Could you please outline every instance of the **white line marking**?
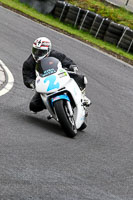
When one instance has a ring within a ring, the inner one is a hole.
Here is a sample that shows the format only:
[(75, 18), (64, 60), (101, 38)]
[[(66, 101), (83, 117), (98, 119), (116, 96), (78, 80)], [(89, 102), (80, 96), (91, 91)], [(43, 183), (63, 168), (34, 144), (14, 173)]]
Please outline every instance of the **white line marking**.
[(7, 75), (7, 83), (4, 88), (0, 91), (0, 96), (4, 95), (5, 94), (11, 90), (13, 86), (14, 82), (14, 78), (12, 74), (4, 63), (0, 60), (0, 64), (5, 71)]

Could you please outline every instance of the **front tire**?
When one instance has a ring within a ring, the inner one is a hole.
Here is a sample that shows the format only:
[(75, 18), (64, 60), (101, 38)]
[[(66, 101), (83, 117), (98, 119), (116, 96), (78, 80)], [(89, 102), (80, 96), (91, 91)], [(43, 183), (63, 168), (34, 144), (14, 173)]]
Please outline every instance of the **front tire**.
[(63, 129), (67, 136), (72, 138), (76, 136), (77, 135), (77, 131), (75, 123), (74, 117), (69, 115), (69, 110), (68, 112), (67, 104), (66, 100), (61, 100), (54, 102), (55, 109), (59, 122), (61, 125)]

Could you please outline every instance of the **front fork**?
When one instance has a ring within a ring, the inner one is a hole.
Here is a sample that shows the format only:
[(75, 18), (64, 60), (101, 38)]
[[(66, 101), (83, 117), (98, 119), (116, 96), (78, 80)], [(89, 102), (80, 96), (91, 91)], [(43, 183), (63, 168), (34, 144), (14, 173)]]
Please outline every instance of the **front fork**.
[(67, 100), (67, 105), (69, 113), (71, 117), (73, 116), (73, 112), (72, 107), (69, 100), (68, 102)]

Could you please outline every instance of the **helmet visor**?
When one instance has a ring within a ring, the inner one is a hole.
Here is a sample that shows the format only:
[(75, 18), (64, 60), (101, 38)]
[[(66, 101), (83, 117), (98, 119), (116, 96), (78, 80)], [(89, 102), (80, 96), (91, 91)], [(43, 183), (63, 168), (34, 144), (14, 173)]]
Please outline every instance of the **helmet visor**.
[(47, 55), (48, 51), (46, 50), (37, 49), (33, 47), (32, 50), (32, 52), (35, 57), (36, 58), (37, 58)]

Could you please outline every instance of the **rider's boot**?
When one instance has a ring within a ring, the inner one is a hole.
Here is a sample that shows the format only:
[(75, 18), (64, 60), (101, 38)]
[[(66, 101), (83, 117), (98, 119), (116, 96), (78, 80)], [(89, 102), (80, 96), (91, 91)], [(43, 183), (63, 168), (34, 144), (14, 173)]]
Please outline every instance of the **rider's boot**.
[[(83, 105), (87, 107), (89, 107), (91, 105), (91, 101), (85, 94), (85, 87), (83, 91), (82, 89), (83, 99)], [(85, 86), (86, 86), (88, 82), (86, 77), (84, 75), (84, 82)]]
[(92, 104), (90, 99), (85, 95), (85, 91), (83, 92), (82, 90), (83, 96), (83, 105), (87, 107), (88, 107)]

